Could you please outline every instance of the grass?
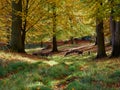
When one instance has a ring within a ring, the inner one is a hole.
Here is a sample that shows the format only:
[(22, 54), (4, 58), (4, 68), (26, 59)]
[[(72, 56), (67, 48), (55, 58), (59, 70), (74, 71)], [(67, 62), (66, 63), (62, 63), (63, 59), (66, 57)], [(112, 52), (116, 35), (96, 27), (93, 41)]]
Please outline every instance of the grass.
[(59, 56), (55, 55), (57, 56), (48, 57), (49, 60), (48, 61), (39, 59), (40, 60), (35, 61), (35, 60), (31, 58), (23, 57), (20, 55), (12, 53), (9, 53), (7, 54), (3, 52), (0, 52), (0, 90), (60, 90), (58, 89), (65, 90), (119, 90), (120, 88), (120, 62), (119, 58), (115, 59), (110, 59), (106, 58), (99, 60), (94, 60), (95, 55), (94, 54), (81, 56), (77, 56), (73, 55), (65, 57)]

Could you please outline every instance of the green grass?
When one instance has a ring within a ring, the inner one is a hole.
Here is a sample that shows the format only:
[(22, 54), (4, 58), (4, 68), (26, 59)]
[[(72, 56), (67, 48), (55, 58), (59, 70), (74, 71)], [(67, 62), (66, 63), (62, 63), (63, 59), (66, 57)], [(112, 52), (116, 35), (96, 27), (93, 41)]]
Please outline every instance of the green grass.
[(48, 57), (49, 61), (41, 60), (37, 60), (36, 62), (32, 59), (23, 57), (19, 55), (15, 56), (15, 55), (11, 53), (5, 54), (7, 53), (0, 52), (0, 54), (3, 56), (0, 56), (0, 90), (56, 90), (54, 89), (58, 90), (58, 88), (61, 88), (61, 90), (119, 90), (120, 86), (120, 63), (119, 58), (117, 59), (107, 59), (107, 58), (99, 60), (94, 60), (95, 56), (95, 54), (91, 54), (90, 56), (86, 55), (82, 56), (77, 56), (73, 55), (65, 57), (60, 56), (56, 56)]

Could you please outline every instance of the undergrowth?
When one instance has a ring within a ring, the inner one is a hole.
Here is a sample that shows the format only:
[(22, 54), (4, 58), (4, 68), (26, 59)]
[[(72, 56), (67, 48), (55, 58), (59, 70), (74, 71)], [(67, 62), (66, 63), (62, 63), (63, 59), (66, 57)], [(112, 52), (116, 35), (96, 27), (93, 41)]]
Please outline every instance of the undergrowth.
[(12, 60), (12, 56), (11, 55), (11, 60), (7, 61), (7, 57), (5, 61), (2, 57), (2, 59), (0, 59), (0, 90), (60, 90), (58, 89), (65, 90), (119, 90), (120, 88), (120, 63), (119, 58), (117, 59), (108, 59), (106, 58), (102, 60), (94, 60), (95, 55), (93, 54), (90, 55), (76, 56), (73, 55), (65, 57), (57, 56), (48, 57), (49, 61), (47, 61), (41, 60), (36, 62), (30, 63), (23, 60), (25, 59), (19, 60)]

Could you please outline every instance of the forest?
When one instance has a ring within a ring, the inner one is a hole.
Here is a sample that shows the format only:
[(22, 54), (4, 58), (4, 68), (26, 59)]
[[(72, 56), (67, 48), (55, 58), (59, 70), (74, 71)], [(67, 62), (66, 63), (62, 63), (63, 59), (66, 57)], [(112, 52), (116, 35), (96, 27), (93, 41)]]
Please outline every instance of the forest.
[(119, 90), (120, 88), (120, 0), (1, 0), (0, 3), (0, 90)]

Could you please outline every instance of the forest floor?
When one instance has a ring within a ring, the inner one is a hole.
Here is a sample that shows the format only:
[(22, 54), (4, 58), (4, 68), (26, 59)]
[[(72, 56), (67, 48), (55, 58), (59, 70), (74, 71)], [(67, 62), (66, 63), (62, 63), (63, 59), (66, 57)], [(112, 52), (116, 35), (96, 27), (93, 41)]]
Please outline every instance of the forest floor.
[[(114, 58), (110, 59), (109, 57), (104, 58), (99, 60), (95, 59), (96, 53), (96, 47), (95, 45), (91, 43), (86, 42), (78, 45), (65, 45), (59, 46), (59, 50), (61, 50), (61, 52), (57, 53), (53, 53), (52, 56), (44, 57), (40, 56), (36, 56), (29, 54), (22, 54), (7, 52), (0, 51), (0, 90), (119, 90), (120, 88), (120, 58)], [(71, 54), (67, 56), (63, 56), (68, 50), (73, 49), (77, 49), (85, 51), (83, 55)], [(110, 46), (106, 45), (107, 53), (109, 55), (111, 48)], [(40, 48), (34, 50), (36, 51), (37, 50), (39, 53)], [(91, 51), (90, 55), (87, 51)], [(31, 53), (31, 50), (29, 50), (29, 53)], [(49, 51), (51, 50), (46, 50)]]
[[(86, 54), (96, 53), (97, 51), (97, 45), (94, 45), (96, 44), (89, 42), (91, 41), (82, 41), (78, 42), (78, 44), (61, 44), (58, 48), (58, 52), (53, 52), (55, 53), (51, 52), (52, 49), (51, 48), (47, 49), (43, 49), (42, 51), (42, 48), (40, 48), (36, 50), (29, 50), (28, 53), (30, 52), (31, 54), (34, 53), (36, 53), (39, 57), (40, 55), (38, 54), (43, 53), (48, 53), (52, 55), (59, 55), (63, 56), (69, 51), (75, 50), (82, 51), (83, 51), (83, 55)], [(105, 46), (107, 46), (105, 48), (108, 54), (110, 53), (111, 47), (107, 42)], [(70, 55), (77, 54), (75, 53), (70, 53), (72, 54), (68, 54)]]

